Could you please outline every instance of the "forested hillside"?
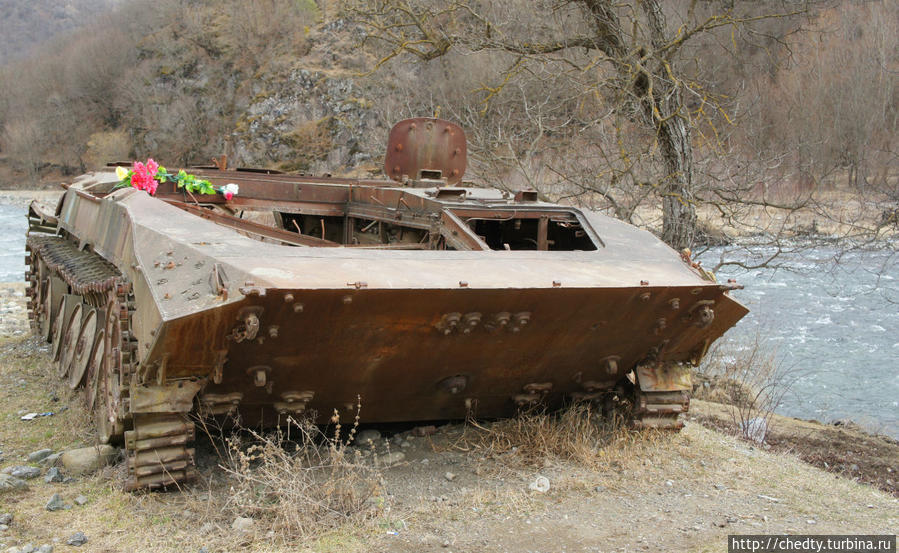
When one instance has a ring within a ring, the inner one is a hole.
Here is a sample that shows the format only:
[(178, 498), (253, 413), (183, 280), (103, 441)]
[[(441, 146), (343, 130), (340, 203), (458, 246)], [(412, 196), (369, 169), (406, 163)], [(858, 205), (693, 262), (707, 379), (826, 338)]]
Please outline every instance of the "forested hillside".
[(62, 2), (57, 0), (0, 0), (0, 35), (4, 39), (0, 43), (0, 64), (5, 63), (15, 58), (20, 58), (28, 54), (32, 47), (60, 34), (86, 24), (121, 2), (121, 0), (70, 0)]
[[(638, 224), (656, 225), (643, 208), (660, 207), (666, 240), (678, 246), (691, 242), (678, 225), (693, 225), (698, 207), (705, 206), (734, 223), (742, 217), (735, 205), (777, 204), (789, 214), (811, 191), (837, 187), (896, 199), (899, 113), (899, 6), (894, 2), (640, 2), (617, 4), (600, 1), (433, 2), (426, 0), (345, 1), (131, 0), (7, 63), (0, 70), (0, 177), (3, 185), (35, 183), (48, 174), (73, 174), (115, 159), (155, 157), (172, 166), (205, 163), (224, 152), (234, 164), (295, 171), (339, 173), (377, 171), (388, 126), (402, 117), (439, 114), (462, 123), (469, 137), (471, 162), (468, 178), (511, 188), (533, 187), (554, 198), (585, 204)], [(48, 19), (39, 3), (4, 0), (3, 23)]]

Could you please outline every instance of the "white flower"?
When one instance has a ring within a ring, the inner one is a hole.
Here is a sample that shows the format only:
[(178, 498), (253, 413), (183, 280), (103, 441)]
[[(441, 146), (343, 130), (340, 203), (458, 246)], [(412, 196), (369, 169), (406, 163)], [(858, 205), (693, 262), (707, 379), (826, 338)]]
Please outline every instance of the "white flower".
[(115, 173), (117, 177), (120, 181), (125, 180), (128, 176), (129, 171), (126, 167), (118, 166), (115, 171)]
[(236, 195), (237, 195), (239, 191), (239, 187), (237, 184), (233, 183), (228, 183), (230, 184), (225, 185), (223, 189), (223, 192), (231, 192), (231, 194)]

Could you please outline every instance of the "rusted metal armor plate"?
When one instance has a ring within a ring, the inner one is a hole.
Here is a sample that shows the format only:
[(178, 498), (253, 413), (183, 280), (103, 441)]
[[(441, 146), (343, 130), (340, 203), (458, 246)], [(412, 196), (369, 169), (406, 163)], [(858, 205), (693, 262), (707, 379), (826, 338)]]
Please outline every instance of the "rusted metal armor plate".
[(467, 155), (464, 131), (456, 124), (437, 119), (427, 118), (416, 118), (403, 121), (394, 126), (388, 137), (388, 147), (385, 160), (385, 173), (393, 180), (401, 182), (407, 178), (436, 180), (445, 179), (448, 184), (455, 184), (460, 182), (465, 172)]

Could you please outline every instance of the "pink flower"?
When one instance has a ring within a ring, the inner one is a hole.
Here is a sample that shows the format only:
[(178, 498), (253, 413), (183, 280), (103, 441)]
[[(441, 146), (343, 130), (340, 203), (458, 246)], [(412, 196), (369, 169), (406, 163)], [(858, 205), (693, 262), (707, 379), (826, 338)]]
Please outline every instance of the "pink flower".
[(225, 191), (224, 194), (224, 198), (227, 200), (225, 201), (230, 201), (233, 197), (233, 192), (229, 191)]
[(159, 183), (154, 179), (159, 166), (152, 158), (149, 158), (146, 165), (140, 162), (134, 162), (132, 169), (131, 183), (134, 188), (147, 191), (150, 195), (154, 195)]

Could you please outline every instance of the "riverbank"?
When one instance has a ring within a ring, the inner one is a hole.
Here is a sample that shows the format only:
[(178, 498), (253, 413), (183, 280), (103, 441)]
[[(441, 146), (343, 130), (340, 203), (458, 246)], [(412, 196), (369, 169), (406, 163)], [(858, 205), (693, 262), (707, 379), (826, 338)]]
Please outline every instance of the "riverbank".
[(0, 189), (0, 205), (7, 205), (17, 207), (25, 210), (34, 199), (44, 204), (55, 206), (62, 195), (64, 191), (61, 187), (56, 186), (51, 188), (39, 190), (4, 190)]
[[(636, 432), (587, 424), (582, 412), (480, 424), (451, 424), (432, 429), (382, 425), (372, 446), (345, 448), (348, 460), (314, 483), (328, 501), (343, 493), (357, 500), (341, 512), (296, 510), (286, 482), (266, 480), (257, 460), (250, 469), (255, 491), (274, 483), (281, 492), (263, 495), (261, 505), (242, 494), (247, 480), (226, 473), (221, 466), (235, 468), (225, 453), (228, 444), (201, 435), (197, 442), (197, 462), (202, 479), (178, 493), (131, 494), (121, 491), (127, 471), (122, 460), (93, 474), (76, 475), (62, 465), (60, 481), (46, 481), (50, 468), (25, 457), (44, 447), (59, 452), (96, 443), (95, 431), (85, 413), (83, 391), (73, 392), (55, 376), (46, 345), (24, 335), (12, 336), (3, 331), (0, 345), (0, 472), (15, 466), (34, 466), (39, 475), (26, 481), (27, 489), (0, 491), (0, 517), (7, 512), (13, 518), (0, 533), (0, 548), (62, 544), (81, 531), (91, 550), (206, 551), (469, 551), (721, 551), (729, 534), (834, 533), (884, 534), (894, 532), (899, 522), (895, 489), (879, 490), (854, 473), (829, 473), (801, 460), (806, 451), (795, 445), (760, 446), (733, 437), (723, 406), (695, 401), (684, 430), (675, 435)], [(771, 439), (792, 433), (828, 460), (834, 451), (850, 447), (860, 471), (866, 471), (869, 453), (877, 450), (869, 465), (899, 470), (897, 450), (859, 447), (855, 430), (776, 417), (771, 424)], [(17, 284), (0, 286), (4, 304), (25, 305)], [(52, 511), (46, 508), (55, 493), (68, 508)], [(51, 414), (25, 422), (20, 417), (30, 412)], [(23, 310), (9, 317), (24, 325)]]
[[(869, 433), (851, 421), (838, 421), (828, 424), (813, 420), (803, 420), (779, 415), (775, 413), (767, 416), (765, 441), (761, 447), (769, 451), (795, 456), (805, 462), (837, 476), (873, 486), (899, 498), (899, 441), (887, 436)], [(739, 417), (732, 406), (713, 402), (692, 400), (689, 418), (708, 428), (731, 434), (735, 433), (739, 425)]]

